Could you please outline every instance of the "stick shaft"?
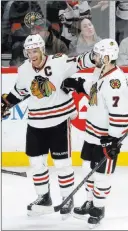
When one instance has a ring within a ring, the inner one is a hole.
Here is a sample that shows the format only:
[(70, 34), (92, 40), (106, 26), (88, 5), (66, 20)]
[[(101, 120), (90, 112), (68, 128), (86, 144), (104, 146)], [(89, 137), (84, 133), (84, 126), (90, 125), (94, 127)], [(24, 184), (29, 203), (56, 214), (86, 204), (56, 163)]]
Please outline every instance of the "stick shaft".
[[(106, 157), (105, 155), (104, 157), (91, 171), (78, 185), (69, 195), (60, 205), (54, 207), (54, 211), (57, 212), (71, 199), (74, 195), (82, 186), (89, 178), (101, 165), (105, 162), (107, 158)], [(117, 145), (118, 147), (125, 138), (126, 136), (127, 138), (128, 133), (125, 133), (120, 139)]]

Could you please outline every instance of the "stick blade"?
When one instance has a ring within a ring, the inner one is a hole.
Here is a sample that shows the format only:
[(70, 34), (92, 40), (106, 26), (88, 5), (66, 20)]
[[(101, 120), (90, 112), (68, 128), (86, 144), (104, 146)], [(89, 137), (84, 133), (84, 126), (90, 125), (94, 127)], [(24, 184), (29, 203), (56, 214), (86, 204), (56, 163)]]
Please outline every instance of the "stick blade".
[(23, 177), (27, 177), (27, 176), (26, 172), (17, 172), (4, 169), (1, 169), (1, 172), (7, 174), (19, 176)]

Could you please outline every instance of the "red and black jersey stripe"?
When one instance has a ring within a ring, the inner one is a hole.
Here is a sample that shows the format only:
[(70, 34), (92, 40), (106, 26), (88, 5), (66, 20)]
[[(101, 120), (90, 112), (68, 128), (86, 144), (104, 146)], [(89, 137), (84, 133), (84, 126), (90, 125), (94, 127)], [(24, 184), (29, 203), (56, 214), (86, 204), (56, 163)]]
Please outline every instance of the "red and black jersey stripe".
[(74, 103), (74, 101), (71, 97), (71, 99), (67, 101), (62, 104), (53, 106), (51, 107), (35, 109), (29, 109), (28, 118), (28, 119), (33, 120), (41, 120), (54, 118), (64, 116), (71, 113), (76, 111), (76, 107)]
[[(113, 127), (122, 128), (128, 128), (128, 114), (113, 114), (109, 113), (109, 125)], [(125, 131), (122, 132), (122, 133), (123, 134)]]
[(91, 135), (95, 137), (100, 139), (102, 135), (103, 136), (107, 136), (108, 134), (108, 129), (104, 128), (103, 128), (96, 126), (89, 121), (87, 119), (86, 124), (86, 132)]

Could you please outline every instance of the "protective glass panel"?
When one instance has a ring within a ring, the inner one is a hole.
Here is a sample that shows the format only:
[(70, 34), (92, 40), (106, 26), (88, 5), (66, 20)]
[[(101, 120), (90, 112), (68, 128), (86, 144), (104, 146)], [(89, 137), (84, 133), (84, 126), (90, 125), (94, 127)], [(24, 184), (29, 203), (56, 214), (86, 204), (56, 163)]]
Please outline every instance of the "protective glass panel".
[(110, 1), (87, 1), (83, 0), (75, 1), (77, 0), (54, 1), (45, 0), (41, 1), (2, 1), (2, 22), (1, 26), (2, 34), (2, 66), (19, 66), (23, 62), (25, 58), (23, 54), (23, 44), (26, 37), (30, 34), (34, 34), (39, 33), (45, 41), (46, 45), (46, 54), (65, 53), (71, 56), (80, 54), (84, 52), (92, 50), (94, 44), (104, 38), (108, 38), (110, 35), (110, 28), (113, 23), (110, 23)]

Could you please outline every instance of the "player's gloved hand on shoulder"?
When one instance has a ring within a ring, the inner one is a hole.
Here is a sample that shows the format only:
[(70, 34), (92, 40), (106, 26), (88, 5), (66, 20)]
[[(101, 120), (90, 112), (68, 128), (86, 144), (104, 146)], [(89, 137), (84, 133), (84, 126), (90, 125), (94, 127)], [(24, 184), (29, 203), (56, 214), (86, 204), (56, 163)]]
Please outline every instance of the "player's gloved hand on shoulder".
[(100, 141), (103, 148), (103, 151), (107, 158), (109, 158), (113, 159), (120, 153), (120, 149), (122, 144), (120, 144), (118, 143), (120, 139), (115, 137), (109, 136), (102, 136)]
[(70, 91), (74, 91), (74, 90), (78, 93), (82, 93), (86, 94), (85, 90), (84, 89), (83, 85), (85, 81), (85, 79), (82, 79), (80, 76), (78, 79), (74, 78), (68, 78), (63, 81), (61, 87), (61, 88), (67, 95)]
[(9, 110), (9, 109), (11, 106), (7, 100), (6, 101), (7, 94), (2, 94), (1, 99), (1, 119), (4, 118), (5, 118), (11, 114)]

